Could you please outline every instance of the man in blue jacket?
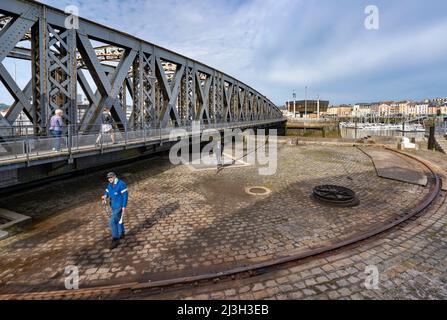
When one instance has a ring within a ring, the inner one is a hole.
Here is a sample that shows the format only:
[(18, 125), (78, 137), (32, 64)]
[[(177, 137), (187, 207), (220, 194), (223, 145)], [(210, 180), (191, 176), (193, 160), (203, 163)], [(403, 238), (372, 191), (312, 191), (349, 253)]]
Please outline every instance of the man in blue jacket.
[(112, 209), (112, 215), (109, 222), (112, 234), (112, 241), (110, 249), (116, 248), (119, 244), (120, 239), (124, 238), (125, 232), (123, 221), (123, 218), (125, 214), (127, 205), (128, 195), (127, 185), (121, 180), (117, 178), (117, 175), (113, 172), (107, 173), (107, 176), (109, 183), (103, 196), (102, 195), (102, 200), (105, 204), (107, 198), (110, 198), (110, 205)]

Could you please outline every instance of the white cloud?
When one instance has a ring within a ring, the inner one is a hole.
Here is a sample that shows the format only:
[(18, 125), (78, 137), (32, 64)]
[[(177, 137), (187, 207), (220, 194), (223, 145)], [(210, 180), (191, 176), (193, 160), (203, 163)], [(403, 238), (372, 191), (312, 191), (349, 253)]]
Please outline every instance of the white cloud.
[[(323, 0), (224, 0), (220, 1), (182, 0), (121, 1), (117, 0), (88, 1), (80, 0), (43, 0), (44, 3), (63, 9), (67, 5), (79, 5), (81, 16), (125, 32), (200, 61), (235, 77), (251, 86), (280, 104), (295, 89), (309, 85), (313, 90), (328, 93), (337, 99), (349, 99), (349, 91), (366, 92), (371, 85), (368, 81), (386, 75), (387, 81), (397, 83), (412, 79), (414, 83), (395, 87), (396, 95), (404, 96), (409, 87), (416, 89), (422, 80), (415, 74), (401, 78), (402, 71), (410, 72), (425, 65), (429, 71), (439, 65), (440, 70), (446, 67), (445, 53), (447, 49), (447, 43), (442, 40), (447, 32), (447, 20), (436, 13), (445, 7), (444, 2), (435, 1), (425, 4), (425, 11), (421, 12), (422, 4), (411, 3), (404, 6), (398, 3), (377, 0), (380, 10), (381, 27), (379, 31), (366, 31), (363, 26), (365, 2), (354, 0), (337, 1)], [(349, 83), (344, 92), (340, 91), (340, 82)], [(441, 71), (433, 75), (439, 80)], [(374, 83), (378, 93), (380, 88)]]
[(317, 45), (314, 57), (306, 60), (298, 59), (294, 61), (278, 59), (269, 72), (268, 79), (275, 83), (294, 84), (300, 86), (344, 79), (358, 76), (367, 77), (369, 73), (374, 73), (380, 70), (390, 70), (405, 67), (420, 66), (433, 63), (439, 60), (445, 60), (447, 49), (447, 43), (441, 40), (447, 32), (447, 21), (424, 28), (415, 33), (409, 33), (391, 34), (383, 33), (373, 38), (359, 38), (342, 46), (338, 43), (321, 44), (321, 48)]

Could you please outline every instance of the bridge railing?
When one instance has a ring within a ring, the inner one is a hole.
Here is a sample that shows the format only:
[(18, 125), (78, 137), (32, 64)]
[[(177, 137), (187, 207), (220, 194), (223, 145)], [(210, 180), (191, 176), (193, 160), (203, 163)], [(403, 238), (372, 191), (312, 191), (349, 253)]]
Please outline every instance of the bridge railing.
[[(114, 130), (110, 132), (101, 133), (101, 125), (96, 128), (92, 128), (93, 132), (83, 134), (78, 132), (72, 135), (75, 131), (68, 127), (65, 133), (60, 137), (43, 137), (27, 136), (22, 139), (18, 139), (0, 142), (0, 163), (9, 163), (15, 160), (29, 160), (35, 158), (58, 155), (65, 156), (71, 156), (75, 153), (94, 150), (103, 150), (114, 148), (121, 148), (148, 142), (156, 142), (168, 139), (173, 129), (183, 129), (186, 134), (190, 135), (194, 132), (192, 126), (165, 128), (145, 128), (137, 130)], [(204, 130), (210, 129), (223, 130), (229, 128), (244, 128), (259, 125), (276, 123), (285, 121), (285, 119), (269, 119), (263, 120), (232, 122), (217, 124), (209, 124), (201, 125), (197, 133), (203, 134)]]
[(446, 135), (447, 133), (447, 116), (439, 116), (441, 117), (437, 117), (434, 122), (435, 124), (435, 131), (437, 135)]

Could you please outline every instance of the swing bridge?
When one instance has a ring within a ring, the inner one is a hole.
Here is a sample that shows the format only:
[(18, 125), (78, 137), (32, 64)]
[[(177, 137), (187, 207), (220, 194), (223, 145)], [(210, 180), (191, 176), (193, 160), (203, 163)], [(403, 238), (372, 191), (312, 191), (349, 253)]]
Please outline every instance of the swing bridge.
[[(130, 35), (82, 18), (75, 17), (61, 10), (31, 0), (1, 0), (0, 5), (0, 84), (12, 97), (14, 102), (0, 118), (0, 188), (134, 158), (169, 149), (169, 132), (174, 128), (183, 128), (190, 132), (193, 124), (199, 122), (202, 130), (212, 128), (222, 131), (227, 128), (275, 128), (282, 132), (286, 121), (281, 112), (268, 98), (244, 83), (222, 72), (197, 61)], [(62, 109), (66, 130), (60, 140), (61, 152), (53, 152), (54, 140), (49, 133), (49, 122), (56, 109)], [(28, 83), (22, 88), (5, 65), (8, 60), (25, 60), (29, 63), (30, 75)], [(101, 127), (102, 112), (105, 107), (110, 109), (116, 131), (116, 144), (102, 137), (99, 145), (95, 143)], [(89, 103), (81, 106), (77, 102), (77, 96), (82, 92)]]

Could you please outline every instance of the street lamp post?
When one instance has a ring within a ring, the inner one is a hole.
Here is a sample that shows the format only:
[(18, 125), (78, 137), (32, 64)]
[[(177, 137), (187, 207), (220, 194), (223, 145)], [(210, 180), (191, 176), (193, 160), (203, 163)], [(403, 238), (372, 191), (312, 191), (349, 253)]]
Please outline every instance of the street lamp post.
[(294, 111), (293, 118), (296, 118), (296, 103), (295, 105), (296, 98), (296, 94), (294, 89), (292, 96), (293, 96)]
[(317, 100), (317, 119), (320, 119), (320, 100), (319, 95), (318, 93)]
[(305, 88), (305, 116), (303, 117), (307, 118), (307, 85)]

